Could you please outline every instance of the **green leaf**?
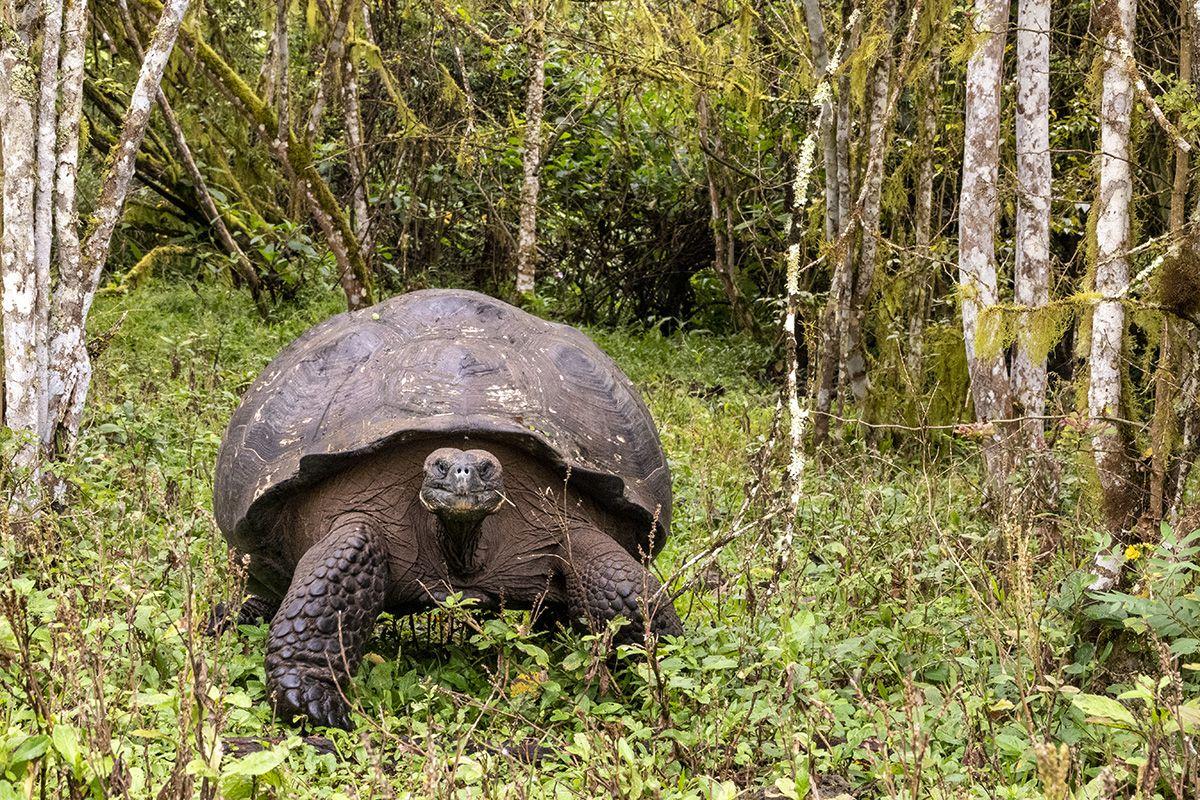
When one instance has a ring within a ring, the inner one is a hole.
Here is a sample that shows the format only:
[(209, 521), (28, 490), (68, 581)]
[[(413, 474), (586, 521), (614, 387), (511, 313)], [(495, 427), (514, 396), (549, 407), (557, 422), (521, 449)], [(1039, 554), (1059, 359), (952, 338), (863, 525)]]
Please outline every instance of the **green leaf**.
[(785, 798), (789, 798), (789, 800), (799, 800), (799, 796), (795, 782), (791, 778), (785, 777), (778, 777), (774, 784), (775, 789)]
[(1170, 720), (1166, 726), (1169, 733), (1181, 729), (1188, 734), (1194, 734), (1200, 731), (1200, 701), (1192, 700), (1178, 708), (1178, 720)]
[(1072, 703), (1090, 718), (1094, 718), (1102, 724), (1119, 727), (1124, 726), (1131, 727), (1137, 727), (1137, 721), (1125, 706), (1116, 700), (1106, 696), (1082, 693), (1072, 697)]
[(727, 656), (714, 654), (706, 656), (702, 662), (703, 668), (707, 670), (721, 670), (734, 668), (738, 665), (736, 660)]
[(66, 724), (57, 724), (51, 735), (53, 746), (67, 764), (73, 767), (79, 764), (80, 760), (79, 739), (78, 733), (74, 727)]
[(289, 752), (287, 748), (277, 748), (252, 753), (233, 763), (224, 773), (228, 775), (257, 776), (263, 775), (275, 769), (287, 759)]
[(16, 765), (39, 758), (46, 752), (50, 743), (50, 737), (43, 734), (36, 734), (28, 737), (19, 745), (15, 749), (10, 758), (10, 763)]

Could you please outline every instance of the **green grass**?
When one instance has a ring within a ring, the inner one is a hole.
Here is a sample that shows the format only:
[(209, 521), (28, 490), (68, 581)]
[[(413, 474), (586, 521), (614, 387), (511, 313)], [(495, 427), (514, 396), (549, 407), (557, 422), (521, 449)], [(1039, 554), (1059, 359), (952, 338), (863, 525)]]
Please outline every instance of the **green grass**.
[[(855, 797), (1060, 797), (1049, 773), (1039, 778), (1035, 745), (1064, 742), (1071, 747), (1066, 786), (1097, 797), (1106, 769), (1124, 797), (1132, 793), (1142, 763), (1158, 763), (1163, 777), (1150, 786), (1165, 798), (1187, 752), (1173, 719), (1191, 734), (1200, 714), (1179, 708), (1197, 693), (1188, 669), (1190, 621), (1171, 633), (1153, 621), (1156, 597), (1171, 563), (1145, 557), (1144, 597), (1111, 595), (1105, 603), (1087, 603), (1078, 566), (1095, 544), (1084, 505), (1072, 501), (1053, 534), (979, 514), (974, 453), (954, 446), (881, 456), (842, 444), (823, 469), (809, 464), (788, 568), (778, 573), (776, 543), (783, 530), (782, 454), (771, 426), (778, 394), (764, 379), (771, 353), (744, 339), (628, 331), (592, 332), (642, 389), (662, 432), (677, 484), (674, 534), (657, 565), (678, 589), (688, 634), (651, 654), (624, 651), (612, 671), (591, 637), (530, 634), (525, 614), (478, 621), (462, 608), (382, 623), (353, 688), (359, 726), (354, 732), (324, 731), (338, 752), (324, 755), (271, 717), (263, 686), (263, 626), (206, 638), (201, 632), (212, 605), (236, 593), (241, 577), (211, 519), (211, 473), (223, 428), (241, 393), (276, 351), (308, 325), (340, 309), (334, 296), (313, 299), (261, 323), (245, 297), (219, 288), (183, 289), (151, 285), (97, 307), (94, 332), (121, 323), (98, 364), (88, 426), (75, 461), (63, 468), (78, 494), (68, 512), (5, 522), (0, 572), (0, 797), (58, 796), (203, 797), (804, 797), (848, 792)], [(1171, 617), (1195, 610), (1190, 577), (1173, 573)], [(532, 739), (547, 749), (535, 767), (493, 751)], [(244, 756), (244, 737), (263, 737), (268, 749)], [(1176, 651), (1159, 660), (1155, 631)]]

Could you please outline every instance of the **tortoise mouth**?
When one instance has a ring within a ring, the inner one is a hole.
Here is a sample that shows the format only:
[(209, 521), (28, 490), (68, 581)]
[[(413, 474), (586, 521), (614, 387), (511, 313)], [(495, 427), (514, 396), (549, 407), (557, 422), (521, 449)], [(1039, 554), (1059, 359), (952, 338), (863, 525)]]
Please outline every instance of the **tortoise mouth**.
[(492, 488), (468, 492), (454, 491), (443, 487), (426, 484), (418, 495), (422, 506), (445, 521), (464, 522), (478, 521), (498, 510), (505, 500), (499, 490)]

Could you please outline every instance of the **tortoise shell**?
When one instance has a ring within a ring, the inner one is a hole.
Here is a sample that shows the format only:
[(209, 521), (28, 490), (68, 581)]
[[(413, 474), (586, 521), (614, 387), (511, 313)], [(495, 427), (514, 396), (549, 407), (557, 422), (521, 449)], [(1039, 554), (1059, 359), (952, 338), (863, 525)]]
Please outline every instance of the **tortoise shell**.
[(615, 511), (633, 515), (643, 532), (637, 546), (656, 555), (669, 533), (672, 498), (669, 470), (652, 416), (627, 376), (581, 331), (565, 325), (548, 322), (486, 295), (463, 290), (423, 290), (392, 298), (369, 308), (340, 314), (312, 327), (284, 349), (252, 384), (230, 422), (218, 455), (214, 487), (214, 511), (218, 525), (231, 545), (249, 552), (273, 524), (284, 501), (363, 456), (388, 447), (401, 447), (427, 436), (451, 434), (510, 442), (561, 468), (569, 484)]

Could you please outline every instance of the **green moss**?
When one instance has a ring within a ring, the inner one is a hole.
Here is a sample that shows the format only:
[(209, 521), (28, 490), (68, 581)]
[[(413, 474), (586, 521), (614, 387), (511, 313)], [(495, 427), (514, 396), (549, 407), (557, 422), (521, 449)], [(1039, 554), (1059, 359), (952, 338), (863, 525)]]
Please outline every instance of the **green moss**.
[(0, 21), (0, 47), (13, 53), (13, 63), (9, 77), (9, 91), (14, 94), (32, 103), (38, 97), (38, 85), (37, 76), (31, 63), (28, 45), (21, 38), (10, 24)]
[(115, 283), (104, 287), (99, 292), (103, 294), (123, 294), (135, 288), (155, 274), (156, 269), (168, 262), (183, 256), (189, 253), (189, 248), (177, 245), (159, 245), (148, 252), (140, 259)]
[[(351, 268), (363, 286), (368, 304), (375, 295), (373, 277), (362, 257), (358, 242), (351, 229), (345, 213), (313, 163), (308, 149), (288, 129), (287, 159), (291, 168), (298, 177), (308, 183), (315, 201), (336, 227), (347, 247)], [(199, 58), (237, 99), (255, 122), (271, 137), (278, 131), (278, 119), (273, 109), (266, 105), (232, 67), (204, 41), (203, 37), (190, 25), (183, 25), (180, 30), (196, 51)], [(148, 0), (154, 4), (158, 0)]]
[(1157, 302), (1177, 315), (1194, 317), (1200, 313), (1200, 233), (1196, 233), (1184, 239), (1178, 250), (1167, 255), (1156, 273), (1155, 290)]

